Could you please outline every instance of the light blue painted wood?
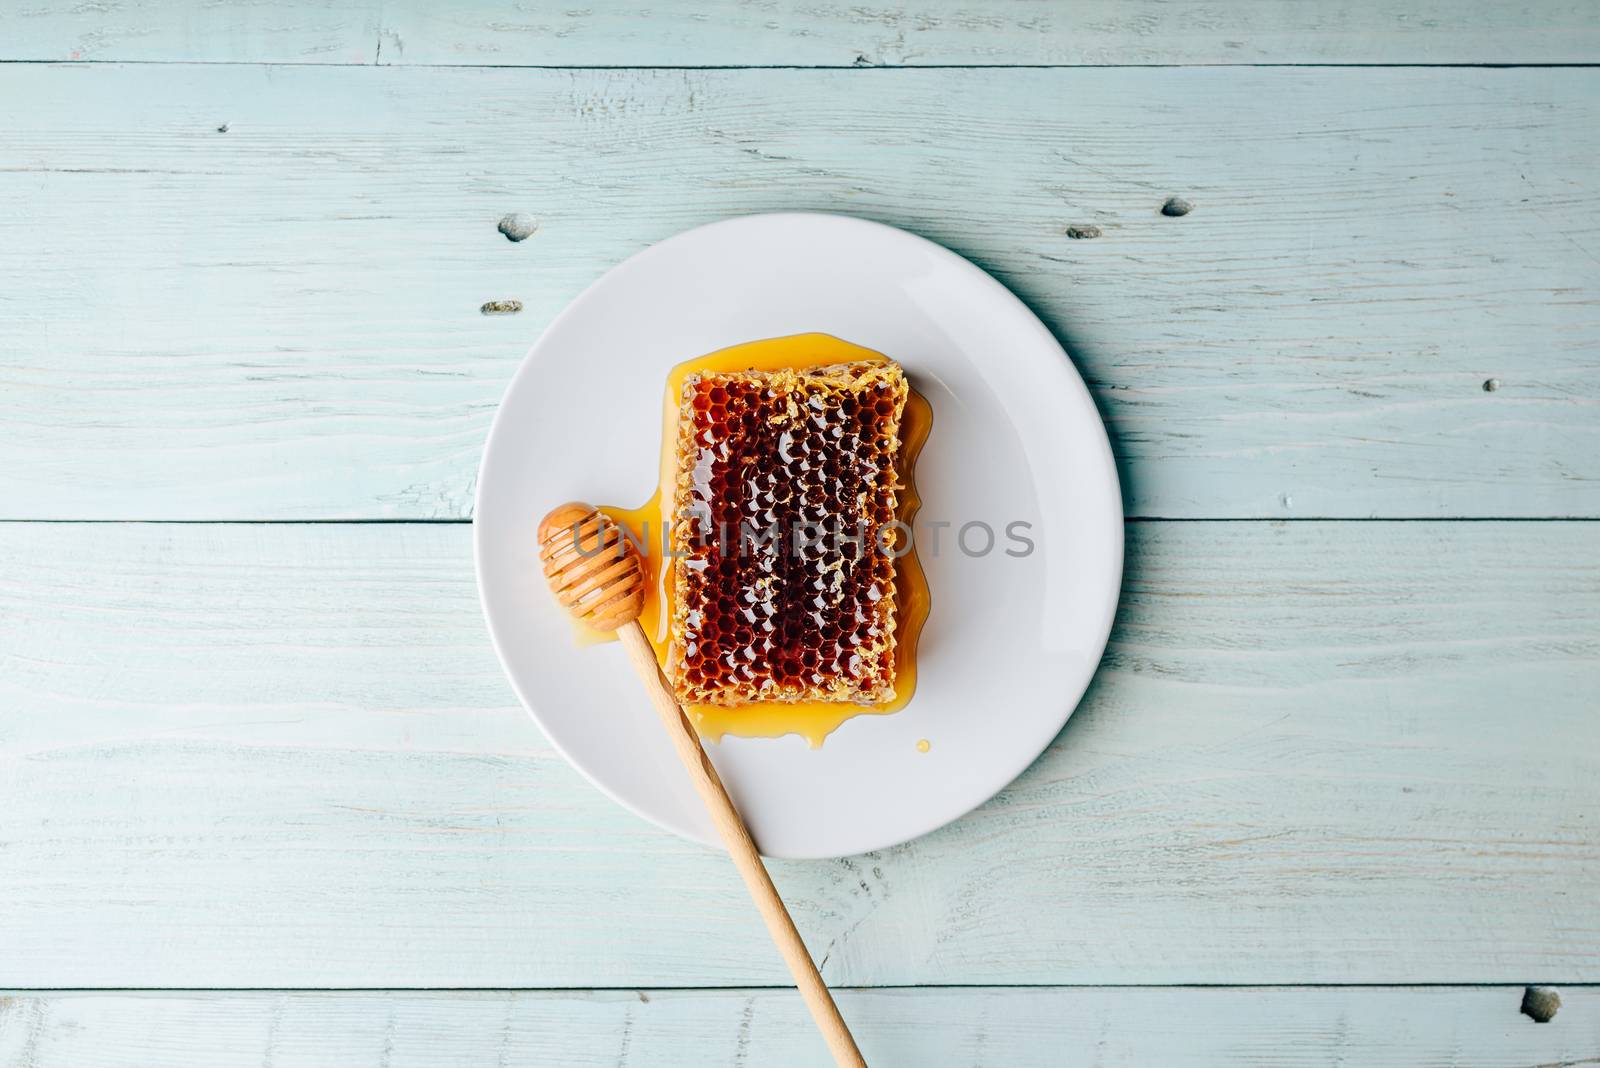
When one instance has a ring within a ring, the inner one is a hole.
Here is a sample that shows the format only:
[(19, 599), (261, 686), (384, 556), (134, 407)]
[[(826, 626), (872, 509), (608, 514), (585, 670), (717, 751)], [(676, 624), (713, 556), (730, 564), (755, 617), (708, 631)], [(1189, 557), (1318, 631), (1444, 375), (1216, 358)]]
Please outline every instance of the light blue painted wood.
[[(0, 199), (17, 207), (0, 225), (1, 516), (16, 518), (435, 518), (467, 515), (481, 443), (506, 380), (543, 325), (602, 270), (658, 238), (733, 213), (795, 208), (843, 211), (909, 227), (976, 259), (1034, 305), (1067, 341), (1112, 427), (1131, 515), (1176, 516), (1600, 516), (1600, 305), (1597, 295), (1600, 70), (1189, 69), (655, 72), (13, 65), (0, 67)], [(539, 234), (513, 245), (495, 227), (508, 210), (536, 216)], [(483, 317), (478, 307), (500, 297), (522, 300), (523, 314)], [(1171, 193), (1195, 204), (1182, 219), (1158, 212)]]
[(753, 4), (739, 0), (662, 0), (569, 7), (470, 0), (441, 4), (415, 0), (281, 0), (266, 5), (147, 0), (95, 5), (66, 0), (32, 0), (25, 9), (0, 13), (0, 59), (599, 66), (1263, 63), (1506, 63), (1591, 62), (1600, 56), (1600, 15), (1592, 5), (1564, 0), (1535, 0), (1514, 5), (1442, 0), (1336, 0), (1315, 4), (1283, 0), (1083, 0), (1069, 5), (1021, 0), (928, 0), (861, 5)]
[[(64, 994), (0, 998), (0, 1065), (4, 1068), (259, 1068), (380, 1068), (451, 1068), (501, 1063), (591, 1068), (703, 1065), (773, 1068), (826, 1064), (827, 1055), (794, 993), (769, 990), (516, 992), (399, 994), (327, 993)], [(840, 991), (838, 999), (870, 1064), (889, 1066), (1074, 1066), (1078, 1065), (1375, 1066), (1451, 1065), (1457, 1068), (1584, 1064), (1600, 1056), (1600, 992), (1588, 987), (1562, 987), (1557, 1015), (1542, 1025), (1518, 1013), (1524, 988), (993, 989)]]
[[(1594, 523), (1131, 523), (1125, 596), (1106, 661), (1084, 704), (1043, 759), (987, 806), (936, 834), (881, 854), (830, 863), (776, 863), (775, 877), (829, 979), (838, 984), (1013, 983), (1579, 982), (1600, 978), (1600, 862), (1593, 825), (1600, 807), (1600, 567)], [(785, 975), (726, 860), (623, 812), (572, 772), (515, 704), (483, 636), (463, 525), (0, 524), (0, 986), (653, 986), (780, 984)]]
[[(1068, 340), (1112, 423), (1134, 515), (1599, 515), (1595, 179), (1598, 84), (1592, 71), (401, 72), (0, 67), (0, 353), (0, 516), (107, 518), (465, 517), (480, 438), (515, 359), (560, 306), (609, 263), (677, 229), (729, 213), (797, 207), (847, 211), (909, 226), (975, 257), (1032, 302)], [(828, 865), (779, 864), (777, 876), (833, 982), (1023, 983), (1594, 980), (1600, 956), (1595, 692), (1600, 692), (1600, 574), (1586, 524), (1133, 524), (1127, 595), (1103, 674), (1065, 734), (1024, 778), (972, 817), (908, 847)], [(582, 985), (782, 983), (783, 975), (721, 858), (647, 828), (580, 782), (511, 703), (477, 621), (463, 527), (0, 526), (0, 983), (23, 985)], [(0, 13), (0, 59), (283, 61), (314, 64), (799, 65), (1594, 61), (1600, 12), (1587, 6), (1209, 2), (775, 9), (728, 2), (534, 13), (364, 0), (88, 5), (44, 1)], [(817, 1063), (822, 1053), (792, 993), (716, 991), (0, 996), (0, 1066), (88, 1064)], [(1570, 1064), (1600, 1057), (1600, 995), (1573, 987), (1550, 1025), (1516, 1015), (1521, 988), (847, 990), (841, 1000), (874, 1063)], [(539, 218), (537, 238), (511, 246), (492, 230), (509, 209)], [(521, 316), (482, 318), (475, 309), (497, 297), (523, 300)], [(1197, 204), (1183, 220), (1154, 213), (1174, 193)]]

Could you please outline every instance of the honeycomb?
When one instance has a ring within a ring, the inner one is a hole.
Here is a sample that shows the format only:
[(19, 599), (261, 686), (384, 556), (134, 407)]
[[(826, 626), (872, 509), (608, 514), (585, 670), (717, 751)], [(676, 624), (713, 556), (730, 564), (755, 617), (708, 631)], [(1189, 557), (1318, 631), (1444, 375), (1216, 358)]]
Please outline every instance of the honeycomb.
[(895, 559), (878, 548), (879, 532), (895, 519), (900, 425), (909, 389), (901, 367), (891, 362), (857, 362), (799, 369), (699, 373), (686, 378), (680, 399), (671, 535), (673, 594), (667, 674), (683, 703), (729, 706), (757, 702), (847, 702), (875, 704), (893, 700), (895, 690)]

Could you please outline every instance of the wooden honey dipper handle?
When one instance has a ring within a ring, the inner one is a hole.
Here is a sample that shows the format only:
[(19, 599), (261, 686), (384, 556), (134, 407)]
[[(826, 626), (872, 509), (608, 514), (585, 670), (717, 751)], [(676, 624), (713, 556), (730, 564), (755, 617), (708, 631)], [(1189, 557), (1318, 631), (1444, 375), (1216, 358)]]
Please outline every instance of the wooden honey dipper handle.
[(806, 1004), (839, 1066), (866, 1066), (848, 1028), (775, 887), (744, 822), (734, 806), (693, 728), (661, 675), (652, 647), (636, 619), (620, 628), (619, 637), (649, 693), (676, 750), (763, 919)]
[(838, 1066), (866, 1068), (866, 1063), (776, 889), (745, 824), (728, 795), (697, 734), (660, 671), (652, 647), (637, 621), (644, 602), (645, 576), (635, 548), (613, 522), (591, 506), (575, 502), (557, 507), (539, 524), (538, 539), (544, 573), (559, 601), (583, 623), (600, 630), (614, 630), (643, 683), (677, 753), (747, 888)]

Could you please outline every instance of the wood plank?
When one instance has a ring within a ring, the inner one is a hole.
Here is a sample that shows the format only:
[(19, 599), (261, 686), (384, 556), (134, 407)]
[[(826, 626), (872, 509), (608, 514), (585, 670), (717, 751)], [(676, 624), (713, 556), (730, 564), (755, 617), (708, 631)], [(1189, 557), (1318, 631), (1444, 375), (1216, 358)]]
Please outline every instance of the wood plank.
[[(907, 226), (976, 259), (1036, 307), (1068, 343), (1111, 424), (1132, 516), (1600, 516), (1600, 303), (1594, 286), (1600, 237), (1600, 70), (961, 70), (648, 72), (13, 65), (0, 68), (0, 198), (21, 208), (0, 222), (0, 421), (0, 514), (12, 518), (436, 518), (468, 515), (480, 445), (506, 380), (545, 322), (606, 267), (654, 240), (721, 216), (780, 208), (841, 211)], [(509, 210), (538, 216), (540, 233), (515, 245), (495, 231)], [(481, 316), (478, 306), (497, 297), (524, 301), (522, 315)], [(1196, 205), (1181, 219), (1158, 212), (1171, 192)], [(1096, 240), (1067, 236), (1080, 223), (1100, 228)]]
[[(347, 1068), (435, 1068), (500, 1063), (560, 1065), (564, 1068), (705, 1065), (815, 1066), (827, 1058), (795, 994), (771, 990), (641, 991), (604, 992), (64, 994), (0, 997), (0, 1065), (4, 1068), (107, 1068), (158, 1063), (168, 1068), (259, 1068), (336, 1063)], [(842, 991), (838, 998), (870, 1063), (888, 1065), (1009, 1065), (1145, 1064), (1310, 1066), (1327, 1064), (1494, 1066), (1576, 1065), (1600, 1058), (1600, 992), (1591, 987), (1562, 987), (1556, 1017), (1541, 1025), (1518, 1013), (1523, 987), (1482, 988), (945, 989)]]
[(0, 59), (598, 66), (887, 65), (1594, 62), (1600, 55), (1600, 13), (1591, 5), (1542, 0), (1512, 6), (1439, 0), (1349, 0), (1313, 5), (1286, 0), (1170, 0), (1095, 0), (1047, 7), (1027, 0), (933, 0), (865, 6), (750, 3), (739, 0), (689, 0), (560, 8), (473, 1), (438, 5), (414, 0), (285, 0), (266, 5), (136, 0), (111, 5), (37, 0), (0, 19)]
[[(1600, 561), (1592, 522), (1336, 523), (1132, 523), (1125, 598), (1106, 661), (1083, 705), (1037, 765), (984, 808), (933, 835), (877, 855), (773, 868), (801, 928), (834, 984), (1017, 983), (1593, 982), (1600, 977), (1600, 716)], [(0, 949), (0, 985), (27, 987), (576, 987), (782, 984), (784, 973), (725, 859), (646, 825), (579, 779), (515, 705), (482, 632), (463, 525), (5, 525), (0, 537)]]

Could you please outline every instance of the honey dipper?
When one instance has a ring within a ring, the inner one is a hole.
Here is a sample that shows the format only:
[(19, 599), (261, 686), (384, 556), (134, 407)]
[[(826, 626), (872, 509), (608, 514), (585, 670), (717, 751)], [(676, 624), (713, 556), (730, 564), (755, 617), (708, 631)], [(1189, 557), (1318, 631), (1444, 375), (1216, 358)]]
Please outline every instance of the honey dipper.
[(577, 620), (598, 631), (616, 631), (661, 718), (676, 751), (790, 971), (837, 1064), (865, 1068), (865, 1062), (765, 868), (749, 832), (700, 743), (699, 738), (660, 671), (653, 649), (637, 620), (645, 602), (646, 578), (637, 548), (613, 521), (589, 504), (574, 502), (555, 507), (539, 524), (537, 535), (544, 574), (555, 597)]

